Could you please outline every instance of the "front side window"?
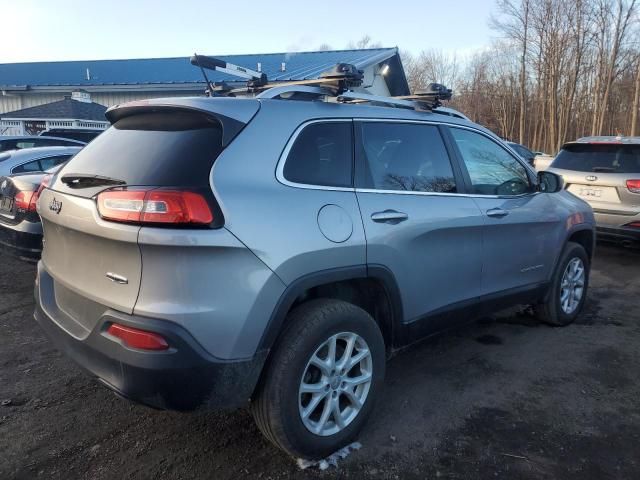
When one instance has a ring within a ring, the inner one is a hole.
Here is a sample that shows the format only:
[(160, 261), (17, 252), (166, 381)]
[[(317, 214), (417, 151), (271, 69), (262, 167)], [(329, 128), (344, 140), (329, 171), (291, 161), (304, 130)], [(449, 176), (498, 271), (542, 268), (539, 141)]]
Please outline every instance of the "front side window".
[(533, 191), (533, 187), (527, 173), (526, 168), (502, 147), (487, 137), (469, 130), (457, 128), (451, 128), (451, 132), (461, 154), (472, 184), (473, 193), (483, 195), (491, 195), (508, 196), (525, 194)]
[(456, 184), (451, 164), (440, 133), (436, 126), (404, 123), (364, 122), (360, 124), (361, 140), (359, 147), (359, 164), (358, 187), (382, 190), (391, 190), (425, 192), (451, 193), (456, 192)]
[(291, 149), (284, 165), (283, 174), (285, 179), (295, 183), (324, 186), (343, 187), (350, 187), (352, 183), (352, 122), (323, 122), (308, 125), (300, 132)]

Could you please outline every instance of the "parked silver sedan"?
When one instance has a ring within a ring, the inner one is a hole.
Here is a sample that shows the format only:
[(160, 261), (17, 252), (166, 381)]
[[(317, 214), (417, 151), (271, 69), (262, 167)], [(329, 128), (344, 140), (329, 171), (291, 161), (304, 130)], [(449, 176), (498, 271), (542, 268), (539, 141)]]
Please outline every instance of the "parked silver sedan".
[(82, 149), (82, 147), (74, 147), (57, 146), (53, 147), (46, 147), (28, 148), (17, 150), (13, 150), (0, 153), (0, 176), (5, 176), (19, 173), (42, 172), (65, 162)]

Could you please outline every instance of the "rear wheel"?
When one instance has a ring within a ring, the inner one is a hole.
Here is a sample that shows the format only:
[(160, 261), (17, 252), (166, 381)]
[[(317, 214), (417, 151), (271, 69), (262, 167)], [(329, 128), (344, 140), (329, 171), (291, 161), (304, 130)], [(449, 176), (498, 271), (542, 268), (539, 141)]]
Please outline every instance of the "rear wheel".
[(535, 306), (535, 311), (539, 320), (554, 326), (563, 326), (572, 323), (580, 313), (585, 303), (588, 286), (590, 265), (588, 256), (584, 248), (579, 244), (572, 242), (568, 242), (562, 254), (546, 299), (543, 303)]
[(370, 413), (383, 383), (385, 364), (385, 346), (379, 327), (368, 313), (356, 306), (339, 300), (321, 299), (308, 302), (295, 309), (290, 315), (288, 327), (276, 347), (258, 392), (251, 405), (252, 413), (262, 433), (277, 446), (293, 456), (314, 459), (324, 458), (354, 440)]

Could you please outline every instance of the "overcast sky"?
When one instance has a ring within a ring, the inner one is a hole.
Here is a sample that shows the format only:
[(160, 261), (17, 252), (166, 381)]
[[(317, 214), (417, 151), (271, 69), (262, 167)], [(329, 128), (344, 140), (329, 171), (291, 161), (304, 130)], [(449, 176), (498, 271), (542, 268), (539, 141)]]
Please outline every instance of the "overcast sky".
[(370, 0), (366, 1), (306, 0), (225, 1), (221, 0), (100, 0), (95, 2), (83, 0), (0, 0), (1, 32), (0, 63), (39, 61), (187, 56), (195, 52), (212, 55), (314, 50), (324, 43), (338, 50), (367, 34), (384, 46), (398, 46), (414, 53), (431, 48), (468, 54), (489, 44), (493, 34), (487, 23), (490, 14), (495, 8), (495, 0)]

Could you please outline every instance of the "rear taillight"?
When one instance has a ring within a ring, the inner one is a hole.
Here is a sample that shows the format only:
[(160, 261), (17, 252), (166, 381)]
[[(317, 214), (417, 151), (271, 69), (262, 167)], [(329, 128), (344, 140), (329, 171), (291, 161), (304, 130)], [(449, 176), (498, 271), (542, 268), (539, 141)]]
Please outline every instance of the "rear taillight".
[(627, 227), (637, 228), (640, 228), (640, 222), (632, 222), (625, 225)]
[(169, 346), (168, 342), (159, 334), (114, 323), (110, 325), (107, 331), (108, 334), (121, 340), (125, 346), (136, 349), (157, 351), (158, 350), (167, 350)]
[(130, 223), (207, 225), (213, 222), (213, 215), (205, 198), (200, 194), (189, 191), (162, 189), (113, 189), (99, 193), (97, 197), (98, 210), (102, 219), (113, 221)]
[(36, 192), (30, 191), (19, 191), (15, 196), (14, 200), (16, 209), (20, 212), (24, 212), (35, 211), (35, 207), (36, 203), (34, 199)]
[(29, 211), (36, 211), (36, 204), (39, 197), (41, 193), (45, 188), (49, 186), (52, 176), (51, 174), (46, 174), (43, 178), (37, 190), (33, 194), (31, 198)]
[(628, 190), (633, 193), (640, 193), (640, 179), (633, 179), (631, 180), (627, 180), (626, 183)]

